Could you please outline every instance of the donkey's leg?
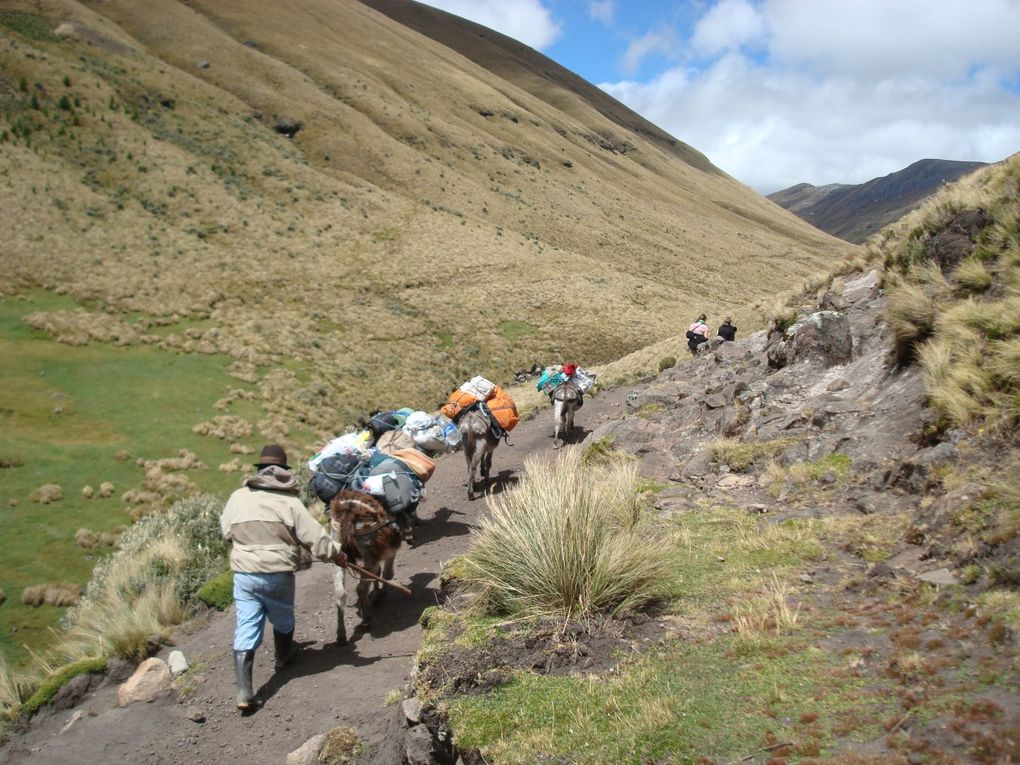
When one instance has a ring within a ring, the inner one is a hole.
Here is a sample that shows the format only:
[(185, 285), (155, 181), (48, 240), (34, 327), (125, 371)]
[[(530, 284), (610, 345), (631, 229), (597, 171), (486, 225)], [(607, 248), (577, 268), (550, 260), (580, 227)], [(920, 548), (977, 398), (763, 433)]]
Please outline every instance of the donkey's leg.
[(333, 578), (334, 596), (337, 618), (336, 639), (336, 643), (340, 645), (346, 644), (347, 640), (346, 635), (344, 613), (345, 587), (345, 569), (334, 564)]
[(576, 406), (576, 402), (571, 402), (571, 404), (566, 407), (566, 419), (565, 434), (569, 434), (573, 431), (574, 425), (574, 416), (577, 408)]
[(357, 593), (358, 610), (363, 624), (368, 625), (370, 621), (371, 602), (370, 595), (370, 591), (372, 583), (366, 576), (359, 581), (356, 589)]
[(475, 497), (474, 491), (475, 485), (475, 480), (482, 458), (482, 450), (477, 444), (472, 441), (469, 444), (466, 454), (468, 465), (468, 499), (472, 501)]
[(488, 487), (490, 475), (492, 459), (492, 455), (495, 448), (495, 445), (486, 444), (486, 448), (483, 451), (481, 466), (483, 479)]
[(558, 449), (561, 445), (560, 433), (562, 428), (563, 408), (563, 402), (557, 399), (554, 403), (553, 411), (554, 415), (554, 429), (553, 448)]

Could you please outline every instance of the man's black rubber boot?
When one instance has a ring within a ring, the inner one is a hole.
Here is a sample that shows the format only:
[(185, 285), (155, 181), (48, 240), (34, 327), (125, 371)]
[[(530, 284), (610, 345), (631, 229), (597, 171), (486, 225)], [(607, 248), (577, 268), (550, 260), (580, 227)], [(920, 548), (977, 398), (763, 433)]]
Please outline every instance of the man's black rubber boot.
[(239, 710), (248, 711), (255, 709), (257, 705), (252, 685), (253, 664), (255, 655), (255, 650), (234, 650), (235, 680), (237, 693), (236, 700), (236, 705)]
[(274, 639), (275, 669), (278, 671), (283, 669), (290, 664), (294, 657), (295, 653), (293, 643), (293, 638), (294, 634), (293, 630), (289, 633), (283, 633), (273, 630)]

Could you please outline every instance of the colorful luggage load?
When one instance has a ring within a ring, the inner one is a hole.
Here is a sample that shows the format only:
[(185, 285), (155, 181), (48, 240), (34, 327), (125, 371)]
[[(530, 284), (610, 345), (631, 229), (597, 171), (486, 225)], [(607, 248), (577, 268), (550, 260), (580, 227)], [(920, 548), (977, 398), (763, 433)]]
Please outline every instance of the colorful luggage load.
[(587, 393), (594, 385), (596, 381), (596, 374), (570, 363), (561, 365), (557, 364), (546, 367), (536, 384), (536, 388), (546, 394), (550, 394), (561, 385), (569, 381), (583, 394)]
[(462, 437), (458, 429), (450, 419), (440, 413), (435, 415), (420, 411), (414, 413), (407, 418), (403, 430), (411, 435), (415, 446), (428, 452), (435, 453), (446, 453), (456, 450), (460, 445)]
[(519, 422), (519, 416), (516, 405), (511, 396), (501, 387), (497, 385), (488, 399), (481, 404), (481, 408), (486, 412), (490, 420), (497, 424), (506, 433), (510, 432)]

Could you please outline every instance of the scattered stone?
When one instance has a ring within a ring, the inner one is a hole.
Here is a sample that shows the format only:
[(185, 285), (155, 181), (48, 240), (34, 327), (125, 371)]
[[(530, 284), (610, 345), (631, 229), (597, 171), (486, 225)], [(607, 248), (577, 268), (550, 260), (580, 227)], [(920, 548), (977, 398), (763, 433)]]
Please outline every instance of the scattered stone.
[(436, 761), (434, 741), (431, 733), (427, 726), (423, 724), (413, 726), (409, 729), (405, 738), (404, 754), (407, 765), (431, 765)]
[(709, 409), (718, 409), (726, 406), (726, 400), (722, 394), (716, 393), (706, 397), (705, 404)]
[(888, 578), (894, 576), (894, 571), (889, 566), (884, 563), (876, 563), (868, 570), (867, 575), (870, 578)]
[(186, 672), (189, 668), (189, 664), (181, 650), (175, 650), (170, 652), (168, 659), (168, 665), (172, 676), (176, 677)]
[(63, 22), (54, 29), (54, 33), (57, 37), (66, 38), (74, 37), (77, 35), (77, 31), (74, 25), (69, 22)]
[(412, 697), (403, 700), (401, 703), (401, 710), (405, 718), (410, 725), (415, 725), (421, 722), (422, 705), (418, 698)]
[(814, 582), (814, 578), (812, 574), (807, 572), (800, 574), (799, 578), (802, 582), (810, 584)]
[(54, 407), (53, 412), (54, 415), (59, 415), (63, 414), (64, 410), (62, 406), (56, 406), (58, 407)]
[(751, 475), (731, 474), (725, 476), (717, 482), (716, 488), (728, 490), (751, 488), (757, 484), (757, 478)]
[(171, 681), (171, 675), (169, 667), (166, 662), (158, 658), (152, 657), (142, 662), (132, 676), (119, 687), (118, 694), (118, 700), (119, 706), (123, 707), (136, 702), (150, 702), (169, 689)]
[(716, 558), (717, 562), (725, 562), (726, 558), (722, 556), (717, 556)]
[(842, 296), (845, 301), (851, 304), (875, 296), (881, 283), (881, 274), (877, 269), (873, 269), (866, 274), (856, 279), (846, 282), (842, 291)]
[(201, 708), (194, 705), (189, 705), (185, 711), (185, 717), (189, 720), (198, 723), (204, 723), (206, 720), (206, 716), (204, 712)]
[(196, 63), (197, 68), (202, 69), (208, 69), (210, 66), (210, 62), (206, 60), (202, 60)]
[(286, 115), (282, 115), (274, 122), (274, 129), (276, 132), (291, 138), (303, 128), (303, 123), (295, 118)]
[(846, 389), (850, 387), (850, 383), (844, 378), (838, 378), (828, 384), (826, 388), (827, 392), (838, 392)]
[(58, 710), (69, 709), (78, 706), (90, 691), (101, 683), (104, 675), (97, 673), (86, 673), (75, 676), (56, 692), (50, 702), (53, 708)]
[(919, 580), (927, 582), (937, 585), (955, 585), (959, 584), (959, 580), (952, 572), (945, 568), (941, 568), (936, 570), (919, 574), (915, 577)]
[(296, 750), (288, 754), (286, 758), (286, 765), (315, 765), (318, 761), (319, 756), (327, 738), (327, 734), (319, 734), (310, 738)]
[(83, 710), (76, 710), (70, 717), (58, 733), (59, 736), (65, 733), (77, 722), (84, 717), (85, 713)]
[(251, 39), (245, 40), (242, 44), (246, 47), (254, 49), (258, 49), (258, 45), (256, 41)]
[(747, 508), (748, 512), (759, 514), (766, 514), (769, 509), (767, 505), (759, 503), (750, 504)]

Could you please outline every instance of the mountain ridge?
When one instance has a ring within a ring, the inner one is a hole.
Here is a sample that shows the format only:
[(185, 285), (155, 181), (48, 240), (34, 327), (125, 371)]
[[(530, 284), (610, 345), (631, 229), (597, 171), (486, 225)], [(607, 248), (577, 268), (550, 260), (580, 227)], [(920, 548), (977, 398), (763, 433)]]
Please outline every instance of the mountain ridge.
[(768, 198), (824, 231), (854, 243), (861, 244), (872, 234), (897, 220), (913, 209), (942, 186), (982, 167), (988, 163), (932, 159), (921, 159), (899, 171), (859, 184), (830, 184), (819, 186), (803, 183), (769, 194)]

